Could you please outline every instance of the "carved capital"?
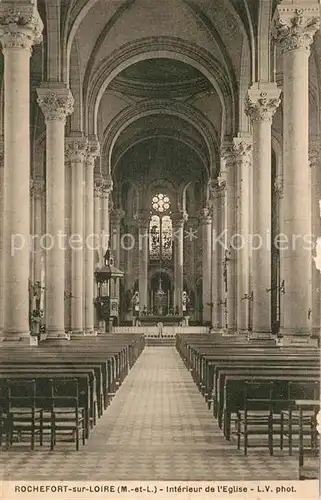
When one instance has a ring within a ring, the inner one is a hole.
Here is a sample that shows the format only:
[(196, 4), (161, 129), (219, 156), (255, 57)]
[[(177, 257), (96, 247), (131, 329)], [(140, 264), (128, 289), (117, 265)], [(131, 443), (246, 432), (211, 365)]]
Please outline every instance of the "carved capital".
[(236, 153), (236, 160), (238, 164), (240, 164), (250, 166), (252, 162), (252, 141), (248, 140), (244, 138), (234, 138), (233, 140), (235, 155)]
[(150, 215), (149, 211), (145, 210), (139, 210), (134, 216), (133, 218), (137, 227), (142, 230), (147, 230), (149, 226), (150, 220)]
[(295, 6), (287, 0), (277, 6), (273, 22), (272, 36), (280, 46), (283, 52), (300, 49), (310, 52), (310, 47), (313, 42), (314, 35), (320, 27), (320, 8), (317, 0), (301, 6), (298, 1)]
[(70, 162), (72, 164), (83, 164), (84, 159), (87, 151), (87, 140), (83, 138), (79, 138), (67, 137), (65, 145), (65, 158), (66, 162)]
[(35, 44), (41, 43), (42, 39), (43, 23), (37, 9), (36, 2), (25, 3), (21, 4), (18, 3), (13, 6), (11, 2), (2, 1), (0, 5), (0, 40), (4, 50), (11, 49), (25, 49), (31, 53), (32, 46)]
[(102, 185), (102, 192), (104, 197), (107, 198), (108, 198), (113, 188), (113, 182), (112, 178), (109, 174), (103, 178)]
[(102, 187), (101, 183), (100, 183), (96, 181), (95, 180), (94, 189), (94, 197), (99, 198), (103, 197), (102, 196)]
[(213, 201), (219, 197), (225, 194), (226, 188), (226, 183), (224, 179), (220, 178), (220, 176), (217, 176), (219, 177), (215, 179), (211, 179), (210, 188), (210, 200)]
[(309, 145), (309, 166), (312, 168), (320, 168), (320, 150), (321, 152), (320, 146), (318, 142), (316, 142)]
[(283, 177), (279, 176), (278, 175), (275, 179), (273, 189), (274, 189), (274, 193), (278, 196), (279, 199), (283, 198), (284, 192), (284, 184)]
[(61, 121), (65, 123), (67, 116), (73, 113), (74, 107), (73, 109), (74, 100), (70, 90), (66, 88), (52, 89), (45, 87), (41, 87), (37, 89), (38, 98), (37, 101), (45, 117), (45, 121)]
[(30, 179), (30, 187), (31, 195), (35, 198), (40, 200), (44, 198), (45, 192), (45, 183), (43, 179), (39, 178), (34, 178), (36, 179)]
[(96, 138), (94, 139), (88, 139), (86, 153), (86, 166), (90, 167), (88, 166), (94, 167), (95, 163), (95, 159), (100, 156), (100, 145), (97, 139)]
[(210, 211), (208, 207), (203, 207), (199, 212), (198, 216), (201, 224), (204, 225), (210, 224), (212, 220)]
[(174, 228), (179, 229), (179, 228), (183, 228), (184, 224), (187, 222), (188, 218), (188, 214), (185, 212), (176, 212), (171, 215), (172, 220)]
[(123, 218), (124, 218), (125, 214), (124, 210), (120, 209), (114, 209), (110, 214), (111, 225), (118, 226)]
[(281, 90), (277, 88), (276, 84), (271, 83), (265, 86), (263, 85), (254, 84), (248, 91), (245, 101), (245, 112), (250, 118), (252, 122), (268, 121), (272, 121), (273, 116), (281, 102), (280, 99)]
[(226, 144), (221, 147), (220, 155), (221, 157), (221, 169), (218, 177), (218, 181), (221, 186), (226, 186), (227, 184), (228, 171), (233, 168), (235, 168), (236, 162), (236, 153), (233, 144)]

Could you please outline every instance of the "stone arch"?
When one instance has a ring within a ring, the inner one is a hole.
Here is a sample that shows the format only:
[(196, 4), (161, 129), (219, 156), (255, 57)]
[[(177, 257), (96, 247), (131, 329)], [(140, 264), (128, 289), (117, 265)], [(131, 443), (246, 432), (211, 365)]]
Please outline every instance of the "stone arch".
[[(141, 143), (149, 140), (156, 136), (153, 135), (145, 135), (144, 137), (137, 139), (132, 142), (125, 148), (119, 154), (116, 160), (113, 161), (112, 170), (114, 172), (122, 158), (128, 151), (132, 147)], [(208, 162), (206, 158), (199, 150), (192, 140), (189, 140), (181, 135), (180, 137), (175, 137), (175, 140), (187, 146), (197, 155), (204, 166), (206, 166)], [(158, 134), (158, 137), (161, 138), (174, 139), (170, 134)], [(104, 166), (104, 162), (102, 162), (102, 166)], [(104, 169), (103, 172), (104, 174)]]
[(163, 100), (149, 100), (140, 102), (134, 106), (127, 107), (113, 119), (104, 132), (104, 142), (102, 150), (103, 161), (107, 161), (108, 167), (108, 172), (111, 173), (111, 160), (113, 148), (119, 136), (130, 124), (143, 117), (156, 114), (163, 114), (177, 116), (192, 125), (202, 136), (207, 146), (209, 155), (209, 170), (215, 166), (217, 157), (216, 152), (218, 148), (218, 141), (216, 132), (213, 126), (202, 113), (186, 103)]
[(87, 93), (85, 109), (86, 115), (85, 121), (88, 133), (96, 135), (97, 131), (97, 116), (101, 99), (110, 82), (122, 71), (135, 63), (148, 59), (163, 58), (174, 59), (194, 67), (204, 75), (211, 83), (219, 96), (222, 108), (222, 125), (221, 136), (234, 135), (236, 128), (236, 120), (237, 112), (233, 84), (233, 80), (221, 63), (205, 50), (178, 38), (165, 36), (166, 37), (150, 37), (126, 44), (102, 61), (95, 73), (91, 77)]

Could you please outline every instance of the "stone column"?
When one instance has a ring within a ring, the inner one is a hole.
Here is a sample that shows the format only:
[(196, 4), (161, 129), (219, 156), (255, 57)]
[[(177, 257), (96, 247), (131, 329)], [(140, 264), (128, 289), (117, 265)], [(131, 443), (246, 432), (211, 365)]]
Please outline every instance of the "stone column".
[(196, 294), (196, 273), (195, 250), (197, 238), (199, 237), (198, 224), (198, 218), (190, 215), (188, 215), (188, 220), (185, 225), (186, 234), (184, 240), (184, 246), (183, 250), (184, 254), (184, 272), (186, 277), (187, 285), (190, 295), (190, 302), (188, 306), (188, 315), (191, 320), (195, 320)]
[(64, 209), (65, 205), (65, 141), (64, 137), (66, 117), (73, 112), (73, 100), (70, 90), (59, 84), (51, 88), (45, 84), (38, 90), (38, 102), (45, 117), (46, 127), (46, 232), (48, 239), (48, 249), (46, 253), (46, 313), (45, 317), (47, 336), (47, 340), (53, 340), (66, 339), (64, 324), (64, 291), (65, 284), (64, 269), (66, 245)]
[(249, 321), (249, 300), (252, 300), (252, 295), (249, 289), (249, 245), (250, 223), (250, 171), (252, 163), (251, 148), (252, 148), (251, 141), (244, 138), (234, 138), (234, 147), (236, 154), (236, 159), (238, 179), (238, 230), (237, 232), (239, 236), (236, 242), (237, 248), (237, 272), (238, 276), (237, 285), (237, 325), (239, 333), (244, 333), (248, 331)]
[(44, 204), (45, 190), (45, 183), (43, 179), (39, 178), (35, 178), (33, 181), (33, 186), (32, 190), (33, 198), (33, 204), (34, 208), (33, 213), (33, 251), (34, 255), (33, 262), (33, 274), (35, 282), (42, 282), (42, 266), (43, 250), (41, 244), (41, 238), (43, 234), (43, 217), (45, 202)]
[(102, 250), (102, 178), (100, 177), (94, 178), (94, 232), (97, 237), (98, 243), (99, 241), (98, 249), (94, 251), (94, 266), (96, 267), (102, 265), (102, 259), (103, 255)]
[[(320, 150), (320, 145), (319, 140), (310, 144), (309, 151), (309, 159), (311, 170), (311, 201), (312, 223), (312, 233), (314, 237), (314, 241), (321, 236), (321, 224), (319, 202), (321, 199), (321, 173)], [(312, 337), (319, 338), (320, 334), (321, 314), (320, 273), (313, 260), (312, 265), (312, 331)]]
[(177, 307), (180, 315), (182, 314), (182, 296), (184, 283), (183, 282), (183, 258), (184, 236), (184, 224), (187, 220), (188, 217), (186, 213), (179, 212), (172, 214), (173, 231), (174, 261), (174, 313)]
[(135, 215), (135, 219), (138, 226), (138, 254), (139, 274), (138, 278), (139, 298), (140, 311), (143, 311), (144, 308), (149, 306), (148, 301), (148, 273), (149, 251), (149, 228), (150, 216), (148, 211), (143, 210)]
[(212, 276), (211, 264), (212, 240), (212, 220), (209, 208), (205, 207), (207, 208), (202, 209), (199, 215), (202, 236), (202, 280), (203, 284), (202, 291), (203, 313), (202, 316), (203, 322), (211, 322), (212, 318), (212, 311), (213, 307), (211, 295), (211, 274)]
[(84, 161), (87, 145), (87, 141), (81, 137), (68, 137), (66, 141), (66, 161), (70, 164), (71, 174), (71, 233), (69, 243), (71, 254), (71, 265), (72, 269), (71, 282), (71, 327), (73, 335), (83, 334), (83, 285), (84, 263), (84, 240), (83, 242), (84, 231)]
[(41, 42), (43, 25), (34, 2), (14, 3), (2, 0), (0, 7), (0, 37), (4, 59), (4, 216), (3, 239), (3, 272), (4, 294), (4, 341), (20, 341), (29, 343), (29, 293), (28, 289), (29, 271), (30, 206), (29, 178), (30, 166), (30, 92), (29, 84), (30, 76), (30, 58), (33, 44)]
[[(114, 258), (114, 264), (116, 268), (120, 269), (121, 247), (121, 220), (125, 217), (125, 212), (121, 209), (115, 209), (110, 213), (111, 231), (112, 235), (111, 240), (111, 248)], [(119, 291), (120, 283), (118, 279), (116, 283), (112, 282), (111, 286), (113, 287), (112, 292), (115, 297), (119, 298), (120, 294), (120, 289)]]
[(84, 286), (84, 327), (85, 333), (90, 334), (94, 332), (94, 307), (93, 302), (95, 293), (94, 292), (94, 253), (100, 242), (94, 227), (94, 173), (95, 159), (99, 154), (99, 142), (95, 139), (88, 142), (85, 160), (84, 178), (85, 178), (84, 198), (85, 202), (85, 229), (84, 233), (85, 239), (85, 255)]
[(215, 330), (221, 331), (225, 326), (225, 318), (224, 314), (225, 304), (225, 287), (223, 274), (224, 254), (225, 254), (224, 237), (222, 242), (221, 236), (225, 228), (225, 206), (226, 184), (222, 179), (214, 179), (211, 183), (210, 187), (211, 191), (212, 219), (212, 300), (213, 304), (212, 313), (212, 324)]
[(253, 306), (253, 334), (271, 334), (271, 237), (272, 209), (271, 205), (272, 197), (272, 190), (271, 183), (272, 179), (271, 158), (271, 132), (272, 118), (280, 102), (280, 91), (274, 83), (262, 85), (255, 84), (249, 89), (247, 99), (247, 113), (251, 118), (253, 129), (253, 217), (252, 266)]
[(315, 32), (319, 29), (320, 21), (320, 9), (319, 2), (310, 0), (311, 2), (300, 3), (299, 7), (288, 1), (284, 1), (277, 5), (274, 22), (274, 35), (283, 53), (283, 95), (284, 101), (283, 134), (284, 197), (282, 201), (282, 225), (281, 232), (287, 236), (287, 248), (281, 251), (281, 276), (284, 281), (283, 314), (281, 325), (281, 333), (292, 342), (298, 336), (308, 336), (311, 332), (311, 311), (312, 301), (311, 292), (312, 268), (311, 270), (312, 252), (310, 241), (311, 237), (311, 204), (310, 175), (308, 161), (309, 109), (309, 62), (310, 48)]
[(113, 187), (113, 182), (111, 177), (112, 176), (108, 175), (103, 178), (102, 191), (102, 222), (103, 244), (103, 251), (105, 252), (108, 246), (111, 245), (110, 236), (110, 195), (112, 191)]
[(3, 136), (0, 139), (0, 338), (2, 338), (3, 331), (4, 325), (4, 288), (3, 275), (4, 271), (3, 267), (4, 245), (3, 236), (4, 212), (3, 214), (4, 208), (4, 147)]
[(238, 207), (236, 189), (236, 154), (232, 144), (228, 145), (224, 145), (222, 149), (221, 154), (223, 165), (221, 176), (226, 184), (225, 211), (225, 239), (226, 237), (225, 254), (223, 260), (223, 267), (226, 271), (226, 277), (227, 281), (226, 285), (227, 329), (229, 333), (235, 333), (237, 329), (237, 303), (236, 299), (237, 289), (237, 254), (235, 248), (237, 244), (235, 240), (235, 236), (237, 232), (237, 213)]
[[(94, 269), (102, 265), (102, 259), (103, 255), (102, 250), (102, 212), (101, 208), (102, 194), (102, 179), (100, 176), (94, 177), (94, 232), (96, 236), (98, 243), (98, 247), (94, 251), (93, 259)], [(100, 328), (104, 328), (103, 322), (99, 323), (98, 316), (95, 308), (94, 320), (94, 324), (96, 329)], [(97, 296), (97, 287), (95, 279), (93, 278), (94, 295)]]

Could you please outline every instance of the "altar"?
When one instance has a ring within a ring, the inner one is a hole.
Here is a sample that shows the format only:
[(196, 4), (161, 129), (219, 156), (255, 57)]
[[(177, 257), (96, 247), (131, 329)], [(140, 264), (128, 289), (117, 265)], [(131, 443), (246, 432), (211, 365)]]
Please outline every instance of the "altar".
[(156, 326), (161, 323), (165, 326), (188, 326), (188, 317), (181, 315), (168, 315), (164, 316), (160, 315), (141, 315), (134, 318), (135, 320), (135, 326)]

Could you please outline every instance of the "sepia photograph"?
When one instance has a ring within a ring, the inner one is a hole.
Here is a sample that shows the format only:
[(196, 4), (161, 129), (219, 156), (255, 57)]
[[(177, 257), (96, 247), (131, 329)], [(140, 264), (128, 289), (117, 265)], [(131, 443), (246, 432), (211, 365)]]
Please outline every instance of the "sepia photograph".
[(33, 498), (92, 500), (98, 498), (210, 499), (216, 497), (260, 500), (320, 498), (319, 485), (321, 274), (321, 58), (320, 0), (0, 0), (0, 497), (7, 500)]

